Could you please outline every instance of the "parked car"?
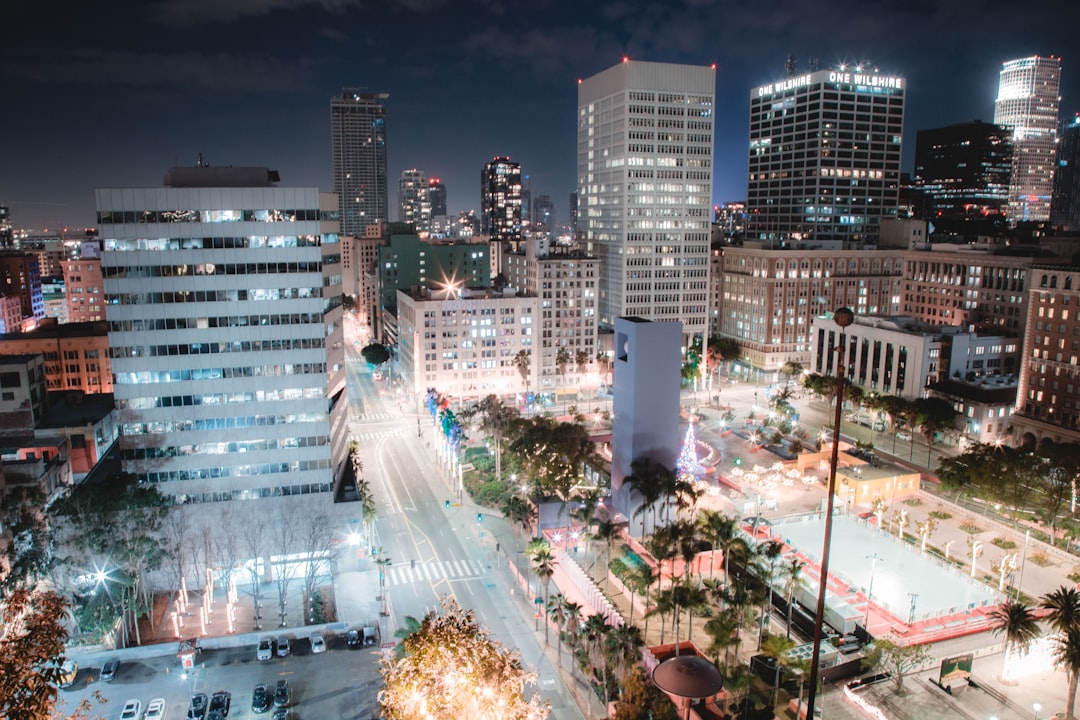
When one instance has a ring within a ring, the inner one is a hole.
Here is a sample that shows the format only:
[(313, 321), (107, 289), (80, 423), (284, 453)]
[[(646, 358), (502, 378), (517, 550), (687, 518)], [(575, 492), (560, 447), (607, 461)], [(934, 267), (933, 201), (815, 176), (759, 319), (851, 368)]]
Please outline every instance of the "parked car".
[(355, 629), (352, 629), (347, 632), (346, 638), (347, 646), (351, 649), (355, 649), (362, 646), (360, 631)]
[(101, 669), (100, 679), (105, 682), (110, 682), (114, 680), (118, 672), (120, 664), (120, 660), (114, 658), (106, 662)]
[(315, 633), (310, 636), (311, 650), (312, 654), (319, 654), (325, 652), (327, 648), (325, 640), (321, 634)]
[(900, 440), (907, 441), (911, 441), (911, 436), (909, 432), (903, 431), (898, 431), (896, 434), (896, 438)]
[(274, 710), (274, 712), (272, 716), (272, 720), (291, 720), (291, 714), (288, 708), (279, 708)]
[(192, 696), (187, 716), (189, 720), (205, 720), (207, 714), (208, 698), (204, 693), (199, 693)]
[(60, 688), (67, 688), (74, 684), (78, 671), (78, 663), (74, 660), (70, 659), (66, 659), (60, 669), (60, 676), (58, 684)]
[(257, 684), (254, 689), (252, 699), (252, 711), (256, 713), (266, 713), (270, 708), (272, 704), (272, 697), (267, 684)]
[(224, 718), (228, 716), (231, 703), (231, 693), (224, 690), (219, 690), (213, 694), (209, 706), (209, 711), (212, 713), (216, 712), (221, 714)]
[(274, 706), (279, 708), (288, 707), (291, 703), (291, 693), (287, 679), (279, 679), (277, 682), (273, 700)]
[(285, 657), (289, 655), (291, 648), (291, 640), (286, 636), (280, 636), (277, 640), (277, 649), (276, 653), (278, 657)]
[(120, 720), (140, 720), (142, 706), (140, 701), (136, 699), (131, 699), (126, 701), (120, 715)]
[(164, 720), (167, 712), (167, 704), (163, 698), (155, 698), (149, 702), (144, 716), (144, 720)]
[(375, 646), (378, 642), (378, 629), (374, 626), (364, 626), (362, 630), (363, 645), (366, 647)]
[(272, 639), (268, 637), (265, 637), (260, 639), (257, 650), (257, 660), (262, 661), (270, 660), (273, 656), (274, 652)]

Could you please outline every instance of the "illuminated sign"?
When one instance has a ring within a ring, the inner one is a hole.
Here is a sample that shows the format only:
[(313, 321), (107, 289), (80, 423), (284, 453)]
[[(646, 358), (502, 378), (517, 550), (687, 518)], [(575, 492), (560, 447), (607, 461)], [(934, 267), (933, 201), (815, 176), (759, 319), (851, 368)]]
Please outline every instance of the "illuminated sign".
[(800, 76), (789, 78), (779, 82), (759, 87), (756, 92), (759, 97), (777, 92), (781, 92), (802, 87), (808, 86), (812, 84), (812, 74), (808, 74)]
[(904, 89), (905, 83), (904, 79), (900, 77), (836, 70), (838, 71), (823, 71), (787, 78), (778, 82), (758, 87), (754, 93), (758, 98), (770, 95), (825, 82), (847, 84), (865, 87), (876, 87), (892, 89)]
[(869, 74), (851, 73), (839, 71), (833, 71), (828, 74), (829, 82), (833, 82), (860, 85), (864, 86), (903, 89), (904, 79), (899, 77), (883, 76), (873, 74)]

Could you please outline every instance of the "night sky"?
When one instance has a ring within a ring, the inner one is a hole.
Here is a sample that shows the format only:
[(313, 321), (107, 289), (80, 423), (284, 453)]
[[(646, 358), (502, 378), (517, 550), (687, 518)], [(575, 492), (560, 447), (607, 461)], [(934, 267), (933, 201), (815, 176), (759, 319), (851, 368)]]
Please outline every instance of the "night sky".
[(618, 63), (623, 55), (642, 60), (717, 65), (715, 202), (745, 198), (748, 101), (751, 87), (781, 79), (789, 52), (804, 70), (812, 57), (823, 67), (864, 60), (908, 79), (904, 170), (911, 170), (915, 130), (974, 119), (991, 121), (1000, 61), (1034, 54), (1063, 55), (1062, 114), (1080, 112), (1080, 60), (1072, 53), (1080, 20), (1080, 2), (970, 0), (857, 2), (853, 0), (730, 2), (682, 0), (654, 3), (541, 0), (134, 0), (53, 3), (19, 0), (5, 5), (0, 70), (3, 97), (0, 205), (10, 205), (15, 227), (92, 226), (94, 187), (159, 186), (169, 166), (194, 164), (198, 153), (216, 165), (266, 165), (280, 171), (283, 185), (331, 187), (328, 99), (346, 85), (387, 93), (392, 220), (400, 171), (414, 166), (444, 180), (450, 212), (479, 207), (479, 169), (494, 155), (511, 155), (531, 178), (533, 195), (551, 194), (559, 222), (568, 221), (568, 195), (576, 186), (576, 81)]

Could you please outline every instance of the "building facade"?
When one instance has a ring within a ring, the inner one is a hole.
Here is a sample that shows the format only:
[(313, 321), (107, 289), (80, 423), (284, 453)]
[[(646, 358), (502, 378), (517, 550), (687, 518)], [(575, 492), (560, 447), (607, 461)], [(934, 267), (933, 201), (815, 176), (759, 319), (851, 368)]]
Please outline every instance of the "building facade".
[(522, 178), (520, 163), (510, 161), (509, 157), (495, 156), (491, 162), (485, 164), (481, 173), (481, 232), (495, 241), (508, 241), (516, 243), (521, 239), (523, 211)]
[[(598, 259), (567, 249), (552, 248), (550, 243), (529, 239), (520, 252), (508, 253), (502, 259), (503, 273), (511, 287), (520, 289), (539, 300), (534, 342), (537, 346), (534, 356), (538, 361), (539, 391), (551, 392), (567, 386), (597, 386), (598, 380), (594, 370), (597, 351), (597, 318), (596, 309), (599, 268)], [(565, 362), (560, 364), (560, 356)]]
[(103, 292), (103, 280), (100, 257), (82, 257), (74, 260), (65, 260), (61, 262), (65, 285), (65, 293), (67, 301), (67, 322), (93, 322), (105, 320)]
[[(421, 289), (398, 290), (398, 358), (404, 385), (419, 398), (431, 387), (456, 399), (477, 399), (490, 395), (522, 394), (535, 391), (538, 379), (534, 328), (538, 314), (538, 299), (508, 290), (504, 294), (485, 288), (461, 289), (452, 295)], [(526, 362), (518, 361), (518, 354), (523, 351)]]
[(402, 171), (398, 185), (398, 221), (412, 225), (419, 231), (426, 231), (430, 227), (432, 215), (432, 208), (429, 196), (429, 189), (428, 180), (424, 172), (415, 168)]
[(337, 198), (315, 188), (276, 187), (277, 173), (263, 168), (194, 167), (170, 169), (163, 188), (97, 189), (98, 225), (105, 245), (102, 260), (116, 402), (121, 424), (120, 448), (124, 470), (181, 502), (212, 502), (333, 491), (343, 469), (347, 447)]
[(447, 215), (447, 191), (445, 186), (441, 180), (436, 177), (428, 178), (428, 198), (431, 208), (430, 217), (441, 217)]
[(334, 190), (338, 197), (341, 235), (362, 237), (365, 226), (389, 219), (386, 110), (383, 103), (389, 96), (385, 93), (373, 93), (347, 88), (338, 96), (332, 97), (330, 102), (332, 166)]
[(41, 320), (45, 315), (40, 272), (36, 254), (28, 254), (16, 251), (0, 254), (0, 295), (19, 298), (23, 320)]
[(761, 243), (747, 243), (740, 247), (725, 247), (723, 253), (722, 304), (720, 311), (720, 334), (737, 342), (742, 350), (742, 362), (766, 372), (776, 372), (789, 361), (809, 366), (811, 358), (811, 319), (841, 307), (851, 307), (857, 315), (894, 315), (899, 311), (902, 285), (903, 255), (901, 251), (883, 250), (868, 252), (849, 250), (772, 250), (761, 247)]
[(928, 396), (940, 398), (950, 402), (964, 420), (960, 445), (966, 447), (976, 443), (993, 444), (1007, 444), (1011, 442), (1012, 416), (1016, 401), (1017, 387), (1017, 377), (985, 377), (973, 382), (962, 381), (953, 379), (931, 384), (928, 389)]
[(880, 74), (873, 68), (840, 66), (836, 69), (815, 71), (752, 89), (750, 99), (749, 171), (747, 205), (747, 236), (773, 247), (803, 246), (847, 250), (877, 241), (881, 219), (897, 216), (906, 85), (905, 78)]
[(47, 386), (49, 391), (80, 391), (87, 394), (113, 393), (112, 366), (109, 349), (108, 326), (103, 320), (96, 322), (59, 324), (45, 323), (29, 332), (0, 335), (0, 354), (39, 354), (44, 357)]
[(1022, 352), (1016, 410), (1013, 416), (1013, 439), (1015, 443), (1029, 445), (1047, 440), (1055, 442), (1080, 442), (1080, 325), (1077, 317), (1080, 306), (1080, 268), (1046, 265), (1035, 265), (1030, 268), (1028, 312)]
[(1009, 129), (998, 125), (975, 121), (922, 131), (917, 132), (914, 183), (933, 203), (932, 221), (938, 232), (966, 235), (992, 234), (1005, 227), (1012, 170), (1012, 134)]
[(1009, 199), (1010, 222), (1049, 221), (1058, 126), (1061, 62), (1059, 57), (1032, 56), (1004, 62), (999, 75), (999, 87), (995, 107), (994, 123), (1008, 127), (1012, 133), (1013, 157)]
[(714, 140), (715, 68), (627, 60), (578, 83), (578, 229), (584, 236), (584, 250), (600, 259), (599, 324), (611, 330), (617, 317), (632, 316), (654, 321), (681, 322), (684, 347), (693, 337), (706, 335), (708, 324), (708, 273)]
[(1051, 207), (1051, 225), (1069, 231), (1080, 231), (1080, 112), (1062, 126), (1057, 152), (1057, 160), (1055, 169), (1053, 197)]

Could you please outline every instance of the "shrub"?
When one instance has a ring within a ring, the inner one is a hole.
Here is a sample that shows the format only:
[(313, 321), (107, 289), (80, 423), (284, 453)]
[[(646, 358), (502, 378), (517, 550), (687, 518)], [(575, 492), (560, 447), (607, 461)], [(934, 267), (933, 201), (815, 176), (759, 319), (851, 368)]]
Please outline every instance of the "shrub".
[(959, 526), (961, 530), (969, 534), (977, 534), (982, 532), (982, 528), (977, 525), (971, 521), (966, 521)]
[(1017, 546), (1015, 542), (1006, 538), (1001, 537), (997, 537), (990, 541), (994, 545), (1005, 550), (1011, 550), (1016, 548)]
[(929, 516), (935, 519), (942, 521), (946, 520), (951, 519), (952, 515), (950, 513), (942, 511), (934, 510), (929, 513)]
[(1030, 557), (1031, 562), (1041, 567), (1046, 567), (1051, 565), (1052, 563), (1048, 555), (1044, 551), (1040, 550), (1031, 554)]

